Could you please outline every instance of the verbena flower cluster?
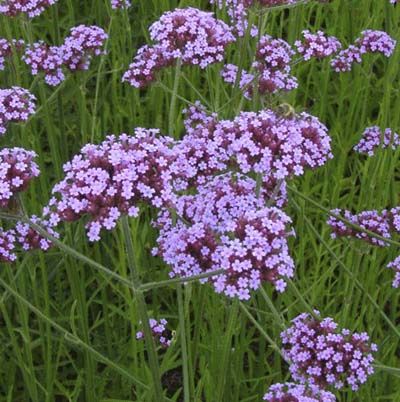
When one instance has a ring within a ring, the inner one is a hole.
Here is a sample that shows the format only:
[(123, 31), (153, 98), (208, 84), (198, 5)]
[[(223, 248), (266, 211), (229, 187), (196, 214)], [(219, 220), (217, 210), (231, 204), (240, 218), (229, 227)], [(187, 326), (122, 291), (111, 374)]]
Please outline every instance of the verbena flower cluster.
[(210, 4), (216, 4), (221, 9), (226, 8), (231, 24), (234, 28), (235, 34), (240, 37), (245, 35), (248, 29), (250, 32), (251, 36), (257, 36), (258, 29), (254, 26), (248, 26), (248, 9), (252, 7), (270, 7), (288, 5), (292, 5), (300, 1), (298, 0), (210, 0)]
[[(153, 318), (149, 318), (149, 323), (152, 333), (153, 337), (157, 344), (158, 344), (163, 348), (167, 348), (171, 345), (172, 341), (172, 333), (167, 328), (167, 320), (163, 319), (157, 320)], [(144, 339), (144, 335), (143, 331), (138, 331), (136, 334), (136, 339), (141, 340), (139, 339)]]
[(27, 121), (30, 116), (35, 113), (35, 96), (25, 89), (18, 87), (11, 87), (13, 88), (0, 89), (0, 136), (6, 133), (7, 125), (11, 122), (18, 123)]
[(378, 148), (385, 149), (390, 148), (394, 150), (400, 146), (400, 138), (398, 134), (394, 132), (389, 128), (387, 128), (383, 131), (377, 126), (373, 126), (365, 129), (362, 135), (362, 137), (358, 144), (354, 145), (354, 150), (357, 152), (366, 154), (372, 157)]
[(24, 41), (22, 40), (17, 40), (13, 39), (11, 42), (4, 38), (0, 38), (0, 71), (4, 70), (5, 66), (5, 63), (6, 59), (11, 57), (13, 52), (13, 49), (18, 50), (20, 50), (24, 45)]
[(32, 180), (40, 174), (38, 166), (34, 160), (36, 156), (35, 152), (26, 150), (22, 148), (4, 148), (0, 150), (0, 208), (6, 208), (9, 204), (13, 197), (18, 193), (24, 191)]
[(339, 330), (337, 325), (332, 318), (315, 318), (307, 313), (302, 313), (292, 321), (293, 325), (281, 333), (284, 357), (290, 362), (290, 371), (294, 380), (324, 387), (331, 386), (338, 389), (348, 386), (355, 392), (374, 371), (373, 364), (374, 359), (372, 353), (377, 351), (377, 347), (374, 343), (370, 343), (369, 336), (365, 333), (353, 333), (346, 329)]
[(291, 68), (290, 64), (294, 51), (288, 43), (281, 39), (275, 39), (268, 35), (261, 37), (256, 50), (256, 59), (252, 65), (253, 74), (243, 70), (239, 80), (237, 78), (240, 69), (237, 66), (230, 64), (225, 65), (220, 74), (227, 83), (234, 84), (238, 81), (239, 87), (244, 91), (245, 98), (251, 98), (253, 94), (256, 90), (259, 94), (274, 93), (278, 91), (289, 91), (297, 88), (297, 82), (296, 78), (290, 75)]
[(399, 288), (400, 286), (400, 256), (398, 257), (387, 265), (388, 268), (393, 270), (395, 272), (395, 276), (393, 280), (392, 285), (395, 288)]
[(308, 30), (304, 30), (302, 33), (303, 39), (295, 42), (296, 47), (298, 52), (303, 56), (304, 60), (309, 60), (313, 57), (320, 59), (330, 56), (338, 52), (341, 47), (341, 43), (336, 37), (332, 36), (328, 36), (322, 31), (317, 31), (316, 33), (312, 33)]
[[(335, 209), (330, 212), (332, 213), (341, 216), (351, 223), (360, 227), (365, 230), (373, 232), (385, 238), (391, 239), (391, 227), (389, 219), (388, 212), (385, 210), (380, 213), (376, 210), (364, 211), (358, 214), (353, 214), (347, 210)], [(330, 216), (327, 222), (332, 231), (331, 238), (343, 237), (345, 236), (358, 238), (374, 245), (383, 247), (389, 245), (385, 241), (371, 236), (364, 232), (350, 226), (333, 216)]]
[(263, 398), (264, 401), (273, 402), (336, 402), (336, 397), (331, 392), (323, 390), (316, 385), (310, 384), (312, 385), (299, 384), (287, 382), (283, 384), (278, 383), (271, 386)]
[(111, 0), (111, 5), (112, 9), (125, 9), (130, 7), (131, 6), (131, 2), (128, 0)]
[[(353, 214), (349, 211), (343, 211), (339, 209), (332, 210), (331, 212), (337, 215), (340, 215), (352, 223), (364, 229), (368, 230), (385, 238), (390, 239), (393, 233), (400, 233), (400, 207), (396, 207), (389, 210), (383, 210), (379, 212), (375, 210), (369, 211), (364, 211), (358, 214)], [(332, 216), (326, 221), (330, 225), (332, 232), (331, 236), (334, 238), (346, 236), (349, 237), (356, 237), (376, 246), (385, 247), (390, 245), (383, 240), (376, 238), (365, 233), (350, 226), (336, 218)], [(395, 277), (392, 284), (395, 288), (400, 287), (400, 258), (396, 258), (395, 260), (389, 263), (387, 267), (393, 269), (395, 273)]]
[(192, 8), (178, 9), (164, 13), (159, 20), (152, 24), (150, 28), (150, 38), (156, 43), (152, 46), (145, 45), (140, 49), (123, 77), (124, 81), (137, 88), (143, 88), (153, 81), (157, 72), (165, 67), (173, 65), (176, 60), (180, 60), (183, 65), (196, 65), (204, 69), (209, 65), (223, 60), (225, 47), (235, 40), (230, 27), (223, 22), (214, 18), (211, 13)]
[(199, 186), (197, 195), (180, 196), (175, 207), (178, 219), (169, 210), (162, 210), (156, 222), (161, 234), (157, 241), (159, 246), (154, 252), (158, 254), (172, 267), (171, 276), (188, 277), (220, 269), (224, 270), (223, 274), (209, 279), (218, 293), (223, 293), (228, 296), (246, 300), (250, 298), (250, 291), (259, 288), (264, 281), (272, 282), (278, 291), (284, 291), (286, 284), (285, 279), (293, 277), (294, 264), (288, 252), (287, 237), (292, 234), (289, 228), (291, 220), (283, 211), (274, 207), (268, 208), (263, 206), (265, 202), (264, 194), (256, 195), (256, 182), (249, 178), (223, 175), (215, 177), (203, 186)]
[(305, 113), (291, 117), (285, 118), (271, 110), (263, 110), (259, 112), (241, 112), (233, 121), (225, 120), (218, 122), (213, 133), (214, 141), (226, 150), (227, 155), (242, 173), (256, 172), (267, 178), (273, 178), (277, 180), (284, 179), (293, 175), (302, 175), (305, 168), (314, 168), (324, 165), (331, 156), (330, 139), (327, 132), (327, 128), (316, 118)]
[(27, 47), (23, 59), (28, 66), (30, 66), (32, 74), (36, 75), (40, 73), (44, 74), (46, 83), (53, 86), (60, 84), (65, 78), (63, 67), (73, 72), (79, 70), (88, 70), (92, 57), (100, 55), (104, 53), (102, 49), (107, 38), (107, 35), (102, 28), (95, 26), (90, 26), (80, 25), (71, 29), (69, 36), (65, 38), (64, 43), (60, 46), (50, 46), (42, 41), (33, 44)]
[(171, 173), (168, 167), (170, 162), (173, 158), (173, 152), (170, 148), (172, 139), (165, 137), (157, 138), (158, 130), (149, 130), (137, 128), (133, 137), (123, 134), (118, 138), (114, 136), (110, 136), (100, 145), (89, 144), (83, 147), (80, 154), (64, 165), (65, 178), (53, 188), (53, 197), (44, 212), (54, 226), (61, 221), (75, 221), (87, 215), (88, 221), (86, 226), (89, 238), (92, 242), (99, 240), (101, 229), (112, 230), (121, 215), (137, 216), (140, 202), (146, 202), (156, 207), (170, 203), (173, 197), (171, 183)]
[(366, 30), (362, 32), (360, 37), (356, 39), (355, 43), (342, 51), (331, 61), (332, 68), (337, 72), (343, 72), (350, 71), (354, 63), (361, 63), (362, 59), (362, 55), (369, 53), (380, 53), (389, 58), (393, 53), (397, 42), (384, 31), (370, 30)]
[(14, 17), (20, 14), (26, 14), (29, 18), (33, 18), (39, 15), (49, 7), (57, 2), (57, 0), (5, 0), (0, 3), (0, 13), (9, 16)]
[[(27, 251), (39, 249), (43, 251), (47, 251), (52, 246), (52, 242), (38, 233), (35, 229), (31, 227), (28, 223), (18, 222), (15, 227), (14, 230), (16, 240), (25, 252)], [(38, 225), (55, 238), (59, 238), (59, 234), (53, 229), (51, 224), (46, 220), (33, 215), (28, 219), (32, 222)]]
[(15, 236), (13, 231), (11, 230), (4, 230), (0, 227), (0, 262), (9, 263), (15, 261), (17, 257), (15, 253)]

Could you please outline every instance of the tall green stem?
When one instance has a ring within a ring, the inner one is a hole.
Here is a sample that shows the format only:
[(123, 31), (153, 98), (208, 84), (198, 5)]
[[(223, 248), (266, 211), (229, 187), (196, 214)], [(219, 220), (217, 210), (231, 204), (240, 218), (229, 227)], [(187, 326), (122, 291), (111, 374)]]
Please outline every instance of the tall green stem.
[(137, 302), (137, 306), (143, 329), (146, 347), (148, 355), (150, 367), (153, 379), (154, 386), (155, 402), (161, 402), (165, 401), (162, 388), (160, 369), (156, 349), (149, 322), (146, 304), (143, 292), (139, 289), (140, 285), (140, 281), (135, 262), (134, 249), (128, 217), (124, 216), (122, 219), (122, 226), (125, 240), (128, 262), (128, 266), (130, 270), (134, 287), (134, 291)]
[(168, 130), (168, 134), (176, 138), (178, 134), (174, 132), (175, 118), (175, 111), (177, 96), (179, 85), (181, 73), (181, 67), (182, 63), (181, 59), (178, 59), (176, 64), (174, 82), (173, 90), (169, 111)]

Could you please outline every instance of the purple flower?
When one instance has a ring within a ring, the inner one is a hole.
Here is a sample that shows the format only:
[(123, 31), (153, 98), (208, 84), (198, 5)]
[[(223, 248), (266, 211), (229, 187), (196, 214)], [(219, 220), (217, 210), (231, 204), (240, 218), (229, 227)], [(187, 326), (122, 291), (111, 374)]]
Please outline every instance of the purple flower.
[(362, 32), (360, 37), (356, 39), (354, 45), (350, 45), (347, 49), (341, 51), (330, 63), (335, 72), (342, 72), (351, 71), (353, 63), (361, 63), (362, 59), (361, 56), (367, 53), (380, 53), (389, 58), (393, 53), (397, 42), (384, 31), (366, 30)]
[(44, 73), (46, 83), (53, 86), (60, 84), (66, 78), (62, 70), (63, 62), (62, 48), (55, 46), (49, 46), (43, 42), (38, 42), (26, 48), (23, 58), (24, 62), (31, 68), (31, 74), (36, 75), (39, 73)]
[(33, 151), (28, 151), (21, 148), (3, 148), (0, 152), (0, 207), (5, 208), (9, 206), (11, 200), (14, 195), (25, 190), (28, 186), (31, 180), (40, 174), (37, 164), (33, 161), (36, 155)]
[[(24, 251), (39, 249), (43, 251), (47, 251), (52, 245), (52, 243), (41, 235), (34, 229), (27, 224), (28, 223), (18, 222), (15, 227), (15, 235), (17, 243), (21, 246)], [(59, 234), (53, 230), (52, 226), (49, 221), (37, 217), (34, 215), (30, 217), (30, 220), (40, 226), (49, 233), (58, 239)]]
[(351, 333), (348, 329), (339, 330), (337, 325), (332, 318), (314, 318), (304, 312), (294, 319), (291, 326), (281, 334), (284, 356), (290, 363), (290, 371), (294, 380), (324, 387), (330, 386), (340, 389), (347, 385), (355, 392), (374, 371), (373, 366), (374, 359), (372, 353), (377, 351), (377, 346), (369, 341), (369, 336), (365, 333)]
[[(167, 348), (171, 345), (172, 341), (172, 333), (166, 328), (167, 324), (167, 320), (163, 319), (157, 320), (153, 318), (149, 318), (149, 323), (152, 333), (153, 337), (157, 344), (158, 344), (163, 348)], [(144, 339), (144, 335), (143, 331), (138, 331), (135, 338), (139, 340)]]
[(362, 54), (369, 53), (382, 53), (384, 56), (389, 57), (393, 54), (396, 44), (396, 40), (392, 39), (387, 33), (383, 31), (371, 30), (366, 30), (361, 32), (361, 37), (357, 39), (355, 43), (359, 48)]
[(204, 69), (209, 65), (223, 60), (225, 47), (235, 40), (230, 28), (223, 22), (214, 18), (212, 14), (193, 8), (177, 9), (164, 13), (159, 20), (152, 24), (150, 28), (150, 36), (156, 45), (142, 47), (124, 75), (123, 80), (138, 88), (144, 87), (155, 79), (155, 73), (162, 68), (173, 64), (175, 60), (180, 59), (183, 65), (197, 65)]
[(265, 177), (280, 180), (293, 175), (302, 175), (305, 168), (315, 168), (323, 165), (331, 157), (330, 140), (325, 126), (321, 124), (317, 118), (304, 113), (297, 116), (285, 118), (270, 110), (264, 110), (257, 113), (253, 112), (242, 112), (232, 121), (225, 120), (218, 122), (213, 132), (214, 140), (225, 148), (228, 156), (244, 174), (251, 172), (259, 173)]
[(335, 72), (344, 72), (351, 71), (352, 67), (354, 63), (361, 63), (362, 61), (361, 56), (362, 54), (359, 48), (351, 44), (348, 48), (341, 51), (339, 53), (336, 57), (331, 60), (331, 65)]
[(0, 71), (4, 70), (5, 66), (4, 65), (6, 58), (10, 58), (12, 56), (13, 48), (17, 49), (15, 50), (20, 50), (24, 45), (24, 41), (22, 40), (17, 40), (13, 39), (11, 43), (7, 40), (4, 38), (0, 38)]
[(18, 123), (27, 121), (30, 116), (35, 112), (35, 101), (36, 99), (28, 90), (18, 87), (14, 87), (6, 89), (0, 89), (0, 135), (5, 134), (8, 123), (13, 122)]
[(12, 17), (16, 16), (22, 13), (27, 14), (29, 18), (35, 17), (41, 14), (47, 8), (52, 5), (56, 3), (57, 0), (5, 0), (0, 3), (0, 14), (4, 14)]
[(375, 152), (378, 148), (385, 149), (390, 148), (394, 150), (400, 146), (400, 139), (398, 134), (394, 132), (389, 128), (385, 128), (384, 132), (377, 126), (375, 126), (366, 128), (362, 135), (362, 137), (358, 144), (353, 147), (356, 152), (367, 154), (369, 156), (373, 156)]
[(44, 214), (54, 226), (60, 221), (75, 221), (86, 215), (88, 219), (87, 228), (88, 236), (91, 241), (99, 241), (101, 229), (113, 230), (121, 215), (138, 216), (140, 203), (144, 202), (157, 207), (170, 204), (174, 196), (172, 192), (172, 177), (169, 167), (174, 158), (174, 152), (170, 147), (174, 141), (170, 138), (166, 137), (157, 138), (159, 130), (149, 130), (137, 128), (133, 137), (123, 134), (118, 138), (114, 136), (110, 136), (100, 145), (89, 144), (83, 147), (80, 154), (64, 165), (65, 178), (53, 188), (53, 196)]
[(104, 53), (103, 47), (108, 36), (102, 28), (95, 26), (90, 26), (80, 25), (71, 29), (70, 34), (65, 40), (63, 45), (61, 47), (61, 51), (63, 63), (70, 71), (83, 70), (87, 70), (89, 67), (91, 58), (94, 56), (98, 56)]
[(395, 278), (393, 279), (392, 286), (395, 288), (399, 288), (400, 286), (400, 256), (398, 257), (387, 265), (387, 268), (394, 270), (395, 274)]
[(111, 5), (112, 9), (125, 9), (130, 7), (131, 6), (131, 2), (128, 0), (111, 0)]
[[(345, 210), (335, 209), (330, 211), (336, 215), (340, 215), (353, 224), (382, 236), (382, 237), (390, 239), (392, 229), (390, 219), (390, 213), (384, 209), (380, 214), (377, 210), (365, 211), (358, 214), (353, 214), (349, 211)], [(332, 238), (343, 237), (355, 237), (377, 246), (384, 247), (389, 244), (382, 240), (371, 236), (361, 231), (349, 226), (344, 222), (332, 216), (330, 216), (327, 222), (332, 231)]]
[(221, 175), (209, 180), (205, 185), (198, 186), (198, 194), (179, 197), (176, 202), (178, 221), (169, 210), (161, 210), (155, 225), (160, 229), (160, 235), (157, 241), (159, 246), (154, 252), (160, 255), (172, 268), (170, 275), (188, 277), (219, 269), (225, 269), (221, 275), (209, 279), (218, 293), (223, 293), (229, 297), (236, 297), (240, 299), (249, 299), (251, 291), (260, 287), (262, 282), (267, 281), (273, 284), (279, 292), (285, 289), (285, 278), (293, 276), (294, 264), (290, 256), (286, 239), (293, 233), (287, 229), (291, 221), (279, 208), (264, 208), (265, 194), (262, 189), (259, 197), (256, 196), (256, 184), (254, 180), (244, 177), (232, 177), (228, 175)]
[(304, 60), (309, 60), (313, 57), (320, 59), (330, 56), (338, 52), (341, 47), (341, 44), (337, 38), (333, 36), (328, 36), (322, 31), (318, 31), (314, 34), (307, 30), (302, 31), (303, 39), (295, 42), (296, 47), (298, 52), (304, 57)]
[(320, 388), (316, 385), (310, 384), (311, 385), (291, 383), (290, 382), (282, 384), (278, 383), (271, 386), (263, 398), (264, 401), (273, 402), (335, 402), (336, 398), (333, 394)]
[(16, 260), (15, 249), (15, 234), (13, 230), (10, 230), (6, 231), (1, 228), (0, 229), (0, 262), (10, 263)]

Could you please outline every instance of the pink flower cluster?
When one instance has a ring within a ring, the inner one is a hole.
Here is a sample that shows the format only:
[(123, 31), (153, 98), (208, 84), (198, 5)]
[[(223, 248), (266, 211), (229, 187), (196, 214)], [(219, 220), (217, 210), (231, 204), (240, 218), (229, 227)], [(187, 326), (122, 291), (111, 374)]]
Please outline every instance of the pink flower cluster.
[(188, 8), (184, 9), (178, 9), (164, 13), (159, 20), (152, 24), (150, 28), (150, 37), (156, 43), (152, 46), (144, 46), (140, 49), (123, 77), (124, 81), (137, 88), (143, 88), (155, 79), (155, 74), (164, 67), (171, 66), (176, 60), (180, 60), (183, 65), (197, 65), (204, 69), (209, 65), (223, 60), (225, 47), (235, 40), (230, 28), (223, 22), (214, 18), (212, 13), (202, 11), (195, 8)]
[[(267, 35), (261, 37), (257, 47), (256, 58), (252, 65), (253, 73), (249, 73), (243, 69), (238, 84), (243, 91), (246, 98), (251, 98), (255, 91), (261, 94), (270, 93), (274, 93), (280, 91), (289, 91), (297, 88), (297, 82), (296, 78), (290, 75), (291, 68), (290, 62), (294, 52), (288, 43), (281, 39), (275, 39)], [(237, 66), (228, 63), (220, 72), (226, 83), (235, 84), (239, 70)]]
[(53, 188), (53, 197), (43, 215), (48, 216), (52, 225), (56, 225), (60, 221), (75, 221), (86, 215), (89, 221), (86, 226), (90, 241), (99, 241), (101, 229), (112, 230), (120, 216), (126, 214), (132, 217), (137, 216), (140, 202), (146, 202), (157, 207), (171, 203), (173, 198), (171, 183), (171, 173), (168, 167), (174, 155), (170, 147), (172, 139), (165, 137), (157, 138), (159, 130), (149, 130), (137, 128), (133, 137), (123, 134), (118, 138), (110, 136), (100, 145), (89, 144), (83, 147), (80, 154), (64, 165), (65, 178)]
[(0, 38), (0, 71), (4, 70), (5, 66), (5, 61), (6, 59), (11, 57), (12, 55), (13, 49), (18, 50), (20, 50), (24, 45), (24, 41), (22, 40), (17, 40), (13, 39), (12, 42), (9, 41), (3, 38)]
[(0, 150), (0, 207), (5, 208), (9, 205), (11, 200), (16, 194), (25, 190), (33, 178), (37, 177), (40, 173), (37, 165), (34, 160), (36, 154), (32, 151), (28, 151), (22, 148), (4, 148)]
[(341, 47), (341, 44), (337, 38), (333, 36), (328, 36), (322, 31), (317, 31), (316, 33), (312, 33), (308, 30), (304, 30), (302, 33), (304, 39), (294, 42), (298, 52), (303, 56), (304, 60), (309, 60), (313, 57), (320, 59), (330, 56), (338, 52)]
[(384, 132), (377, 126), (373, 126), (365, 129), (362, 135), (362, 137), (358, 144), (353, 147), (356, 152), (367, 154), (369, 156), (373, 156), (375, 152), (378, 148), (385, 149), (390, 148), (394, 150), (400, 146), (400, 138), (398, 134), (394, 132), (389, 128), (385, 128)]
[(264, 207), (265, 199), (261, 191), (260, 197), (256, 197), (256, 184), (254, 180), (244, 177), (232, 177), (228, 175), (216, 176), (203, 186), (199, 186), (197, 195), (180, 196), (175, 207), (178, 219), (169, 210), (162, 210), (155, 224), (160, 229), (160, 235), (157, 241), (159, 246), (153, 252), (159, 255), (172, 267), (171, 276), (188, 277), (224, 268), (223, 274), (209, 279), (218, 293), (223, 293), (228, 296), (246, 300), (250, 298), (250, 291), (258, 289), (264, 281), (272, 283), (278, 291), (283, 291), (286, 286), (285, 278), (293, 278), (294, 264), (288, 252), (287, 237), (293, 233), (287, 229), (291, 222), (290, 218), (279, 209), (274, 207), (268, 208)]
[(0, 14), (2, 14), (13, 17), (22, 14), (26, 14), (29, 18), (33, 18), (41, 14), (47, 8), (57, 2), (57, 0), (5, 0), (0, 3)]
[(362, 32), (360, 37), (355, 41), (354, 45), (350, 45), (347, 49), (342, 50), (330, 63), (335, 72), (343, 72), (350, 71), (354, 63), (361, 63), (362, 59), (362, 55), (369, 53), (382, 53), (384, 56), (389, 57), (393, 54), (397, 41), (390, 37), (385, 31), (366, 30)]
[(18, 87), (14, 87), (6, 89), (0, 89), (0, 136), (6, 133), (7, 125), (11, 122), (18, 123), (27, 121), (30, 116), (35, 113), (35, 102), (36, 98), (28, 90)]
[(323, 387), (331, 386), (340, 389), (347, 385), (354, 391), (358, 390), (359, 386), (367, 381), (368, 376), (374, 372), (373, 363), (374, 359), (372, 353), (377, 351), (377, 346), (369, 341), (369, 336), (365, 333), (352, 333), (348, 329), (339, 330), (337, 325), (332, 318), (317, 319), (304, 312), (294, 319), (291, 326), (281, 334), (284, 356), (290, 363), (290, 371), (294, 379), (303, 383), (307, 383)]
[(282, 384), (278, 383), (271, 386), (263, 398), (264, 401), (273, 402), (336, 402), (336, 397), (330, 392), (324, 390), (313, 384), (309, 385), (292, 383), (286, 383)]
[(32, 74), (36, 75), (40, 73), (44, 74), (46, 83), (53, 86), (60, 84), (65, 78), (63, 67), (71, 71), (86, 70), (89, 68), (92, 57), (100, 55), (104, 53), (102, 49), (107, 38), (107, 35), (102, 28), (95, 26), (88, 26), (80, 25), (71, 29), (70, 34), (61, 46), (50, 46), (43, 42), (37, 42), (28, 47), (25, 52), (23, 59), (28, 66), (30, 66)]
[(131, 6), (131, 2), (128, 0), (111, 0), (111, 5), (112, 9), (125, 9), (130, 7)]
[[(172, 336), (171, 332), (166, 328), (167, 324), (167, 320), (163, 319), (157, 320), (153, 318), (149, 318), (149, 323), (152, 333), (153, 337), (157, 344), (163, 348), (167, 348), (171, 345), (172, 341)], [(144, 335), (143, 331), (138, 331), (135, 338), (139, 340), (144, 339)]]

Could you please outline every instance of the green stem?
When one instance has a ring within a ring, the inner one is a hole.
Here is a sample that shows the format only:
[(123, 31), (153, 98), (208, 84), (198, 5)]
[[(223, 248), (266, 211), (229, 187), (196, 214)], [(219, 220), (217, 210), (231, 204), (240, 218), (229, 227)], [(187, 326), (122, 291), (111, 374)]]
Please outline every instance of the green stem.
[(226, 379), (229, 374), (228, 373), (229, 357), (231, 353), (233, 332), (236, 325), (237, 320), (238, 316), (238, 301), (234, 300), (231, 306), (228, 321), (227, 329), (225, 335), (224, 333), (225, 340), (220, 361), (220, 371), (221, 375), (219, 379), (217, 388), (216, 393), (216, 401), (224, 401), (224, 388), (225, 390)]
[(188, 357), (185, 322), (185, 316), (183, 302), (182, 285), (178, 283), (177, 288), (178, 311), (179, 317), (179, 323), (181, 344), (182, 356), (183, 378), (184, 402), (190, 402), (190, 393), (189, 378)]
[(149, 387), (128, 372), (94, 349), (88, 344), (83, 341), (75, 335), (65, 329), (54, 321), (48, 317), (41, 311), (33, 305), (10, 286), (0, 277), (0, 285), (36, 315), (41, 319), (48, 323), (63, 335), (65, 340), (70, 343), (81, 347), (92, 354), (99, 361), (103, 363), (112, 368), (118, 372), (133, 383), (146, 389), (149, 389)]
[(175, 139), (177, 137), (177, 133), (174, 133), (175, 117), (175, 110), (178, 90), (181, 72), (181, 67), (182, 63), (181, 59), (178, 59), (176, 64), (174, 82), (173, 90), (172, 95), (169, 112), (169, 118), (168, 123), (169, 121), (168, 130), (168, 135), (172, 135)]
[(150, 326), (149, 321), (146, 304), (143, 292), (139, 290), (140, 282), (139, 276), (136, 268), (134, 252), (134, 248), (131, 235), (131, 230), (129, 224), (128, 217), (124, 216), (122, 219), (122, 225), (125, 241), (127, 253), (128, 265), (131, 273), (133, 284), (134, 284), (138, 310), (142, 326), (149, 360), (150, 368), (152, 374), (153, 380), (155, 399), (156, 402), (161, 402), (165, 401), (162, 388), (160, 369), (154, 340)]

